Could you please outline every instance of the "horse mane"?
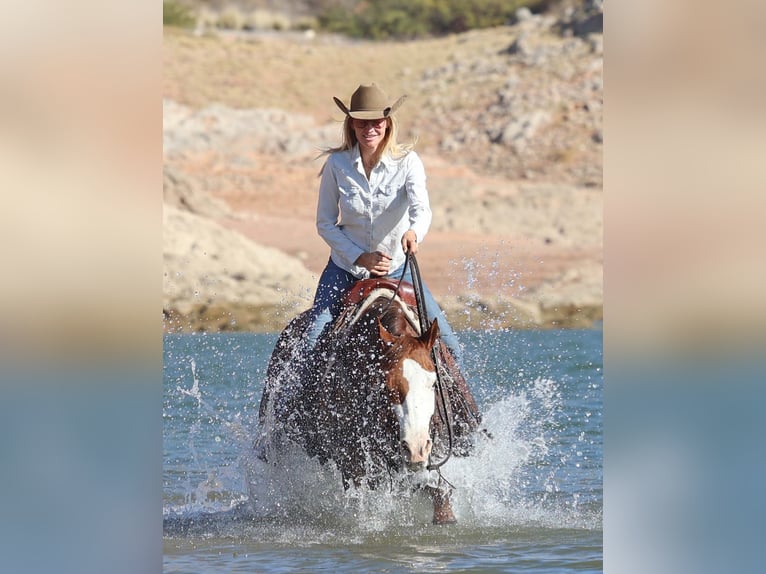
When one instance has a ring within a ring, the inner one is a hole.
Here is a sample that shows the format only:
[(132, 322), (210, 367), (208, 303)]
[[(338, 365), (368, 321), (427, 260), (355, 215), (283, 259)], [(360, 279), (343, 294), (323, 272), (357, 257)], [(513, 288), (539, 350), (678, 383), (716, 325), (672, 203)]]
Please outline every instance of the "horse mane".
[(386, 308), (379, 317), (380, 323), (388, 332), (396, 337), (417, 337), (419, 334), (413, 325), (411, 320), (404, 308), (400, 305), (393, 305)]

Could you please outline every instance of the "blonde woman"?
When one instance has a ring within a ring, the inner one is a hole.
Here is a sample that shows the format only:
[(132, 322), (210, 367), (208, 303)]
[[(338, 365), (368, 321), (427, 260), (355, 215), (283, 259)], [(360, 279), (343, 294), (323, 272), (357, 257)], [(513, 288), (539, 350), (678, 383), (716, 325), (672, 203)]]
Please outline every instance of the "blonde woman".
[[(430, 227), (432, 215), (429, 203), (424, 165), (411, 146), (397, 143), (397, 123), (394, 114), (406, 97), (401, 97), (392, 104), (383, 90), (374, 84), (361, 86), (352, 94), (349, 107), (336, 97), (334, 101), (345, 114), (342, 146), (327, 151), (328, 156), (321, 173), (316, 221), (318, 233), (330, 248), (330, 258), (320, 278), (311, 312), (313, 324), (309, 331), (309, 343), (315, 342), (324, 326), (340, 313), (340, 300), (343, 293), (358, 280), (373, 277), (400, 278), (404, 270), (405, 253), (416, 254)], [(426, 311), (431, 320), (438, 319), (442, 339), (460, 364), (461, 350), (458, 340), (432, 296), (427, 286), (423, 283)], [(404, 280), (413, 282), (408, 268)]]

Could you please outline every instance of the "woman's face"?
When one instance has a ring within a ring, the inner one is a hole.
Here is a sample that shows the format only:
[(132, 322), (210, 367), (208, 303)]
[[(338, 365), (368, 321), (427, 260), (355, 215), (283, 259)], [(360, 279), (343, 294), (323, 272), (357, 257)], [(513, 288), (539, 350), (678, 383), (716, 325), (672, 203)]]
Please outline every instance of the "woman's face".
[(359, 146), (373, 153), (383, 141), (387, 128), (387, 119), (385, 118), (370, 120), (352, 119), (352, 124)]

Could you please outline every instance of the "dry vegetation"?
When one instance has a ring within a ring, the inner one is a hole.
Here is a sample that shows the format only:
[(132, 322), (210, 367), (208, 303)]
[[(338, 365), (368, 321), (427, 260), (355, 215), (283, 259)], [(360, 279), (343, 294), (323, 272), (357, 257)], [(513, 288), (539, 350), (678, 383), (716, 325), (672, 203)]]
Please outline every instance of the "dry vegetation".
[[(507, 32), (485, 32), (477, 35), (477, 40), (466, 46), (466, 36), (406, 42), (369, 42), (348, 40), (336, 37), (303, 38), (301, 34), (286, 36), (266, 34), (225, 34), (196, 37), (183, 30), (166, 29), (164, 40), (164, 96), (192, 107), (202, 107), (215, 101), (236, 108), (276, 108), (313, 115), (319, 121), (326, 121), (333, 110), (332, 96), (346, 97), (362, 81), (377, 81), (391, 94), (408, 93), (411, 99), (401, 113), (404, 125), (417, 110), (422, 109), (429, 95), (419, 93), (420, 79), (424, 72), (454, 58), (467, 47), (477, 51), (498, 51), (508, 46), (510, 39)], [(464, 93), (463, 86), (454, 86), (452, 96), (459, 100)]]

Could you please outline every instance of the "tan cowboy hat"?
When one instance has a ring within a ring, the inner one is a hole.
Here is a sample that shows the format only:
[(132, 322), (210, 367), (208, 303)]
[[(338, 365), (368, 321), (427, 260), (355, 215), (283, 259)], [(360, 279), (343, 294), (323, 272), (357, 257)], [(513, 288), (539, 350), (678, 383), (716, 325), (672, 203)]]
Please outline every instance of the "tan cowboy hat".
[(395, 112), (398, 107), (403, 103), (407, 96), (402, 96), (390, 106), (388, 96), (374, 82), (370, 85), (360, 85), (351, 97), (350, 104), (350, 109), (337, 97), (333, 98), (338, 107), (349, 117), (357, 119), (377, 119), (387, 117)]

